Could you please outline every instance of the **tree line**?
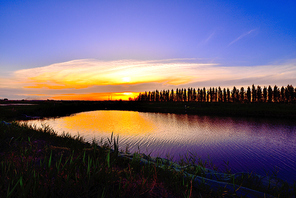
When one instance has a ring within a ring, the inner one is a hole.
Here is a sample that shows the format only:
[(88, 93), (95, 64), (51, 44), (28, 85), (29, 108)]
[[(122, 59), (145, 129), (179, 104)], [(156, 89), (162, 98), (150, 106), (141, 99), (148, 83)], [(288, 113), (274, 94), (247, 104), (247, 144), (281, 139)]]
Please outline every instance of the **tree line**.
[(215, 87), (211, 87), (207, 90), (205, 87), (201, 88), (188, 88), (165, 90), (158, 91), (158, 90), (140, 93), (136, 99), (138, 101), (145, 101), (166, 102), (170, 101), (175, 102), (238, 102), (242, 103), (279, 102), (285, 102), (289, 103), (296, 102), (296, 89), (291, 85), (283, 86), (280, 88), (275, 85), (274, 87), (269, 86), (267, 87), (255, 86), (254, 84), (250, 88), (250, 86), (245, 90), (244, 86), (239, 89), (234, 86), (232, 90), (228, 88)]

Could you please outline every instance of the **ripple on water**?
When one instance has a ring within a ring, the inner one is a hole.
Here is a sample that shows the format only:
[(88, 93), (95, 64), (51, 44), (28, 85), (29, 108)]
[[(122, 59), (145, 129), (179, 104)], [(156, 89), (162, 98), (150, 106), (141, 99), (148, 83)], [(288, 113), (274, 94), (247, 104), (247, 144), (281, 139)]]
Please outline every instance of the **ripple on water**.
[(128, 111), (92, 111), (75, 114), (71, 116), (52, 119), (27, 121), (26, 122), (40, 126), (46, 123), (60, 134), (64, 131), (76, 136), (78, 131), (87, 141), (91, 141), (95, 136), (97, 140), (110, 138), (113, 131), (115, 137), (119, 134), (120, 149), (125, 150), (128, 144), (130, 152), (141, 152), (155, 156), (166, 157), (167, 155), (174, 156), (174, 160), (178, 160), (182, 156), (191, 153), (204, 160), (211, 159), (213, 163), (219, 166), (225, 165), (225, 161), (229, 161), (230, 168), (234, 171), (253, 171), (263, 174), (274, 171), (276, 166), (280, 171), (278, 175), (292, 183), (296, 177), (296, 169), (294, 164), (296, 164), (296, 124), (293, 122), (287, 122), (278, 120), (274, 120), (245, 118), (225, 118), (202, 116), (153, 113), (144, 113)]

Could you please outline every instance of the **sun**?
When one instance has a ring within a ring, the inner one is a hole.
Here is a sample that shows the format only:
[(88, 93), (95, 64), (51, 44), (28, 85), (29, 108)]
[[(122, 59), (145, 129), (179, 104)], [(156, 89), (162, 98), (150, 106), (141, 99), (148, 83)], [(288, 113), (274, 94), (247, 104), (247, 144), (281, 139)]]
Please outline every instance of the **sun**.
[(123, 77), (122, 80), (124, 82), (130, 82), (131, 80), (131, 78), (129, 77)]

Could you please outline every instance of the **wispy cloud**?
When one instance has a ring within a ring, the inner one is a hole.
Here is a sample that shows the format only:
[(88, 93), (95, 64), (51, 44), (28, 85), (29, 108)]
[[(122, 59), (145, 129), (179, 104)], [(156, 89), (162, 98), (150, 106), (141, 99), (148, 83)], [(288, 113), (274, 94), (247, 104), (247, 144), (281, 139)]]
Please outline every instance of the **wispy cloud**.
[(241, 35), (237, 38), (228, 44), (228, 46), (232, 45), (233, 44), (241, 39), (255, 31), (257, 29), (253, 29)]
[(213, 63), (195, 62), (191, 59), (157, 60), (144, 61), (132, 60), (104, 61), (89, 59), (83, 59), (59, 63), (37, 68), (21, 70), (16, 71), (9, 77), (0, 79), (0, 98), (7, 97), (14, 97), (19, 99), (26, 98), (31, 98), (35, 95), (38, 99), (42, 98), (67, 99), (73, 98), (74, 99), (84, 98), (97, 99), (100, 97), (109, 97), (111, 93), (121, 93), (116, 95), (125, 96), (125, 93), (136, 93), (158, 89), (158, 90), (193, 87), (197, 88), (204, 87), (218, 87), (249, 86), (253, 84), (259, 84), (262, 86), (274, 85), (283, 86), (296, 82), (296, 60), (284, 63), (271, 65), (251, 66), (234, 66), (228, 67)]
[(211, 41), (211, 39), (215, 34), (216, 31), (213, 31), (204, 41), (204, 43), (207, 43), (210, 39)]
[[(137, 61), (131, 60), (109, 61), (102, 61), (85, 59), (83, 60), (77, 60), (54, 64), (44, 67), (21, 70), (15, 72), (15, 76), (24, 80), (24, 88), (37, 88), (60, 89), (72, 88), (79, 89), (97, 85), (111, 85), (136, 84), (150, 82), (161, 82), (169, 84), (189, 83), (192, 79), (192, 74), (188, 71), (197, 66), (205, 66), (210, 64), (180, 62), (181, 61), (176, 60), (152, 61)], [(125, 81), (130, 78), (129, 82)]]

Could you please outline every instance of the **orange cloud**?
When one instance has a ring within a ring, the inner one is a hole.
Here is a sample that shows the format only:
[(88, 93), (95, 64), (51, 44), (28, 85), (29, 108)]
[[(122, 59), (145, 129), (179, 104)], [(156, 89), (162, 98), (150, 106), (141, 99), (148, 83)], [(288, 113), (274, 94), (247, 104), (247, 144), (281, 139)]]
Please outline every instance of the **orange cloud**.
[(132, 61), (128, 60), (120, 61), (112, 61), (106, 62), (91, 60), (76, 60), (67, 62), (54, 64), (48, 66), (17, 71), (15, 74), (22, 77), (24, 80), (24, 88), (34, 88), (38, 89), (42, 88), (53, 89), (68, 89), (70, 88), (81, 89), (93, 86), (112, 85), (138, 84), (141, 83), (157, 82), (174, 85), (188, 83), (192, 80), (192, 68), (198, 66), (204, 66), (208, 64), (175, 63), (170, 63), (159, 61)]
[[(147, 91), (169, 89), (180, 87), (202, 87), (219, 86), (223, 87), (228, 86), (249, 86), (253, 84), (260, 84), (261, 86), (272, 85), (284, 86), (295, 83), (296, 69), (296, 60), (276, 65), (248, 66), (220, 66), (216, 64), (193, 63), (191, 59), (156, 60), (144, 61), (130, 60), (108, 61), (102, 61), (85, 59), (52, 64), (48, 66), (15, 71), (12, 75), (0, 76), (0, 92), (2, 97), (11, 97), (20, 98), (27, 97), (31, 98), (35, 96), (39, 99), (43, 96), (37, 94), (43, 94), (46, 98), (70, 100), (107, 100), (111, 98), (110, 93), (113, 91), (112, 100), (121, 99), (126, 100), (130, 97), (123, 94), (128, 92), (133, 93)], [(131, 98), (135, 97), (132, 94)], [(114, 93), (120, 93), (119, 95)]]
[(99, 100), (129, 100), (130, 98), (133, 99), (139, 95), (139, 92), (129, 92), (113, 93), (109, 92), (111, 93), (96, 93), (78, 94), (66, 94), (56, 95), (52, 97), (48, 98), (50, 99), (59, 100), (88, 100), (92, 101)]

